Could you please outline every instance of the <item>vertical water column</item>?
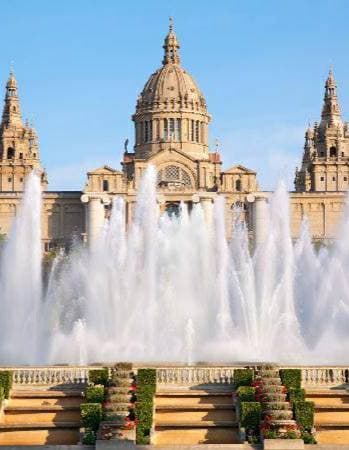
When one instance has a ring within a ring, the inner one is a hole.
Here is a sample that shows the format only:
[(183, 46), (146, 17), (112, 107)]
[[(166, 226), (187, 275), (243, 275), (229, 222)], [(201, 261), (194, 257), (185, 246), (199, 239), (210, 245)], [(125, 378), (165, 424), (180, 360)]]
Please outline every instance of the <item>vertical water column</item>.
[(14, 221), (9, 238), (1, 255), (0, 270), (0, 288), (1, 292), (0, 307), (0, 360), (9, 363), (16, 363), (27, 361), (34, 363), (40, 361), (41, 326), (40, 315), (42, 287), (41, 261), (42, 257), (41, 226), (42, 194), (40, 176), (32, 172), (27, 178), (23, 200), (17, 216)]

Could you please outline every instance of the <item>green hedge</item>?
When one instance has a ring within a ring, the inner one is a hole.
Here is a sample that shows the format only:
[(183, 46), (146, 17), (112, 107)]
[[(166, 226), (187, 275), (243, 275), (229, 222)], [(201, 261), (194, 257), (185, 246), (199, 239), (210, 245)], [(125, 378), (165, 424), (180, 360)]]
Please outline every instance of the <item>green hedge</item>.
[(108, 382), (109, 376), (108, 371), (109, 373), (108, 368), (101, 368), (103, 369), (99, 369), (89, 370), (89, 381), (91, 384), (100, 385), (106, 386)]
[(104, 386), (98, 385), (91, 385), (86, 388), (85, 395), (85, 402), (88, 403), (102, 403), (104, 400), (105, 395), (105, 391)]
[(299, 389), (301, 388), (301, 370), (299, 369), (280, 369), (279, 373), (283, 386), (284, 386), (288, 389), (292, 388)]
[(0, 408), (1, 410), (1, 406), (4, 399), (4, 391), (2, 386), (0, 386)]
[(137, 376), (137, 389), (136, 393), (137, 397), (136, 408), (136, 417), (138, 421), (136, 431), (136, 444), (141, 445), (150, 444), (150, 433), (153, 422), (153, 401), (156, 388), (156, 369), (139, 369)]
[(247, 429), (256, 429), (259, 427), (261, 419), (261, 404), (258, 402), (242, 402), (240, 405), (240, 420), (241, 426)]
[(302, 430), (310, 432), (314, 424), (314, 410), (315, 412), (314, 402), (306, 401), (298, 401), (294, 403), (294, 410), (295, 420)]
[(250, 386), (240, 386), (237, 390), (238, 397), (240, 402), (255, 402), (255, 388)]
[(254, 371), (251, 369), (235, 369), (234, 372), (234, 384), (236, 389), (240, 387), (241, 386), (251, 386), (254, 376)]
[(305, 390), (302, 388), (292, 388), (292, 387), (288, 389), (288, 398), (291, 403), (293, 403), (299, 401), (305, 401)]
[(102, 405), (99, 403), (84, 403), (80, 405), (81, 417), (81, 422), (83, 427), (90, 430), (97, 431), (100, 423), (102, 419)]
[(4, 398), (7, 399), (9, 398), (10, 391), (12, 387), (13, 377), (12, 371), (0, 371), (0, 387), (4, 388), (3, 389)]

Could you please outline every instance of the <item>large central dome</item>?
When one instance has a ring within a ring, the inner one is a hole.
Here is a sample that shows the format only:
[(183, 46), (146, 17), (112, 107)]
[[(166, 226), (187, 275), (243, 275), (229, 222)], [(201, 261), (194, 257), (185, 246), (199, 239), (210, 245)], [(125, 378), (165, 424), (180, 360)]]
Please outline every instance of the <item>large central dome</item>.
[(169, 31), (164, 42), (164, 55), (162, 67), (150, 76), (137, 100), (136, 112), (133, 117), (136, 127), (136, 138), (135, 149), (139, 157), (146, 157), (158, 151), (160, 145), (170, 141), (173, 148), (178, 148), (195, 156), (203, 156), (208, 154), (207, 141), (207, 126), (210, 119), (207, 109), (205, 99), (193, 78), (181, 67), (179, 51), (180, 46), (171, 21)]

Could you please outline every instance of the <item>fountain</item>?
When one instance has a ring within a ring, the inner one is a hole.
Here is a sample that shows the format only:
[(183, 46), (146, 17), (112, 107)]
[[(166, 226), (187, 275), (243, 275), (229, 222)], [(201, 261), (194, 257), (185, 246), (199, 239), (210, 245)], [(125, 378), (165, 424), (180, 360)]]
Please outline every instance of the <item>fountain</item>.
[(146, 172), (139, 192), (134, 221), (125, 232), (125, 205), (121, 198), (114, 199), (111, 216), (94, 246), (87, 247), (76, 241), (68, 254), (61, 253), (55, 258), (45, 290), (41, 285), (41, 254), (40, 231), (41, 193), (38, 177), (33, 173), (28, 179), (22, 207), (1, 256), (0, 279), (0, 362), (5, 363), (79, 363), (122, 360), (181, 361), (267, 361), (315, 364), (349, 362), (346, 349), (349, 343), (348, 317), (349, 313), (349, 243), (345, 231), (349, 224), (348, 214), (344, 217), (341, 236), (336, 243), (317, 252), (313, 249), (305, 220), (298, 243), (293, 244), (290, 233), (287, 188), (281, 183), (270, 200), (268, 237), (251, 254), (246, 227), (236, 214), (232, 239), (227, 242), (224, 215), (224, 198), (218, 198), (214, 206), (212, 222), (207, 224), (200, 204), (195, 204), (190, 212), (183, 204), (179, 216), (160, 215), (156, 198), (156, 171), (151, 166)]

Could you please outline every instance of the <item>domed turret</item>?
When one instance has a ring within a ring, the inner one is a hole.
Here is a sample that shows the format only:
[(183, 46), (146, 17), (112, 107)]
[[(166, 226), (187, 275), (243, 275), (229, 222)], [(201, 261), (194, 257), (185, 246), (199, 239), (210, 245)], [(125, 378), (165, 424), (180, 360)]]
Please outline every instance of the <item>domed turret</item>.
[(197, 158), (208, 158), (207, 129), (210, 117), (207, 111), (205, 99), (193, 78), (180, 66), (179, 43), (173, 29), (173, 25), (171, 20), (169, 31), (164, 42), (164, 55), (162, 67), (152, 74), (143, 89), (137, 101), (136, 112), (132, 118), (135, 123), (136, 130), (135, 149), (138, 158), (146, 158), (166, 147), (166, 143), (171, 143), (171, 148), (179, 149)]

